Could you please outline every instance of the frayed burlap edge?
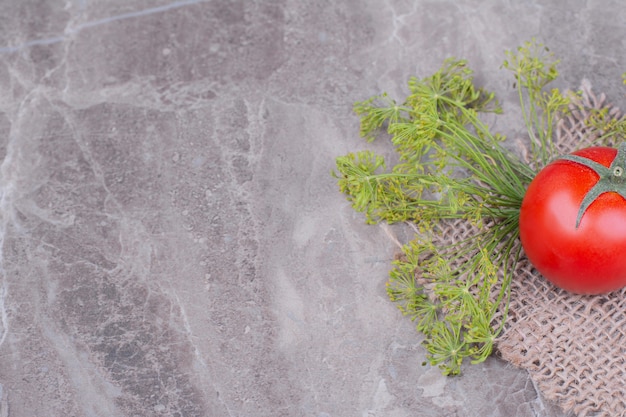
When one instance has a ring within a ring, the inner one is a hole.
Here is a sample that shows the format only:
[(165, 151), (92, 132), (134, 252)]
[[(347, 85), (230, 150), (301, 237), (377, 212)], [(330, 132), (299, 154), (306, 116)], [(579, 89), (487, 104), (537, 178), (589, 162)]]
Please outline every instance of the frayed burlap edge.
[[(554, 287), (539, 275), (524, 258), (518, 265), (511, 287), (511, 298), (509, 312), (504, 331), (497, 341), (497, 350), (503, 359), (518, 367), (526, 369), (544, 397), (556, 403), (566, 412), (572, 412), (579, 416), (626, 416), (626, 379), (624, 375), (626, 368), (626, 290), (599, 296), (583, 296), (571, 294)], [(594, 139), (584, 122), (588, 115), (584, 110), (575, 110), (557, 125), (557, 141), (564, 152), (583, 147)], [(612, 118), (620, 118), (620, 113), (618, 109), (606, 103), (604, 95), (594, 95), (588, 82), (582, 84), (582, 99), (585, 108), (608, 108)]]

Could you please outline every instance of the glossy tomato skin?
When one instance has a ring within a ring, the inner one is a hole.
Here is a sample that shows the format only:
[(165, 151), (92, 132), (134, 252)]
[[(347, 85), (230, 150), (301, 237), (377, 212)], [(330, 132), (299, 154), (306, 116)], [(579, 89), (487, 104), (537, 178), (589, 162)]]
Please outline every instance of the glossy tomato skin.
[[(585, 211), (577, 229), (576, 220), (584, 196), (599, 181), (599, 176), (593, 169), (572, 161), (556, 160), (540, 171), (530, 184), (523, 200), (520, 213), (520, 238), (525, 252), (530, 261), (543, 276), (557, 286), (568, 291), (581, 294), (597, 294), (610, 292), (626, 286), (626, 199), (614, 192), (607, 192), (600, 195)], [(609, 167), (617, 153), (616, 149), (604, 147), (585, 148), (574, 153)]]

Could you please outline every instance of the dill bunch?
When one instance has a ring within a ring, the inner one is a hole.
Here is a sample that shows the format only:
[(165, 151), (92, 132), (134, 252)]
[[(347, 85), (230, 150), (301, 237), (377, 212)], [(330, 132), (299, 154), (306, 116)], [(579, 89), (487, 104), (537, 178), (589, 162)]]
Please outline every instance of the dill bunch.
[[(560, 115), (568, 109), (572, 97), (555, 89), (547, 91), (546, 86), (558, 76), (555, 57), (542, 45), (531, 40), (514, 51), (507, 52), (503, 67), (513, 73), (522, 113), (531, 143), (529, 164), (504, 146), (505, 136), (493, 132), (480, 116), (486, 113), (500, 114), (502, 110), (493, 93), (475, 85), (472, 71), (465, 60), (450, 57), (434, 75), (423, 78), (412, 77), (408, 82), (409, 94), (404, 101), (398, 102), (384, 93), (356, 103), (353, 109), (360, 118), (360, 135), (370, 142), (382, 136), (389, 137), (399, 157), (398, 163), (388, 168), (383, 157), (370, 151), (352, 153), (337, 158), (333, 175), (355, 210), (364, 213), (368, 223), (389, 222), (411, 222), (417, 229), (416, 237), (404, 247), (401, 259), (395, 261), (387, 285), (388, 296), (403, 313), (415, 321), (417, 329), (425, 335), (424, 343), (429, 364), (440, 367), (444, 374), (458, 374), (465, 359), (475, 363), (484, 361), (492, 352), (495, 340), (502, 329), (508, 309), (511, 276), (521, 255), (518, 227), (519, 211), (527, 187), (540, 167), (557, 155), (552, 138), (554, 126)], [(455, 221), (467, 222), (472, 231), (470, 236), (454, 242), (443, 242), (438, 239), (442, 224)]]

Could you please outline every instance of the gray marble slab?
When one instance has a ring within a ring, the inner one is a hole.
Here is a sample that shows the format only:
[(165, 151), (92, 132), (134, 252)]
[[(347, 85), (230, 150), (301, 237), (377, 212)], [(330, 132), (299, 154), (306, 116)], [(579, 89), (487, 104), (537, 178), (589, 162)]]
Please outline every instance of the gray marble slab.
[[(495, 127), (513, 136), (524, 134), (510, 75), (500, 69), (504, 51), (536, 36), (562, 58), (560, 86), (577, 87), (583, 77), (617, 103), (624, 102), (620, 76), (625, 70), (626, 11), (618, 1), (448, 1), (404, 0), (334, 1), (1, 0), (0, 29), (0, 417), (67, 416), (285, 416), (337, 417), (408, 416), (562, 416), (557, 406), (542, 399), (525, 372), (493, 358), (455, 378), (443, 378), (436, 369), (420, 366), (425, 357), (420, 336), (385, 297), (385, 282), (396, 247), (379, 226), (365, 226), (363, 217), (353, 212), (330, 176), (336, 156), (367, 147), (386, 154), (392, 151), (381, 142), (368, 145), (358, 138), (358, 120), (350, 109), (353, 102), (383, 91), (402, 98), (408, 77), (429, 75), (449, 55), (468, 58), (480, 83), (498, 92), (508, 113)], [(406, 230), (395, 227), (400, 239), (410, 238)]]

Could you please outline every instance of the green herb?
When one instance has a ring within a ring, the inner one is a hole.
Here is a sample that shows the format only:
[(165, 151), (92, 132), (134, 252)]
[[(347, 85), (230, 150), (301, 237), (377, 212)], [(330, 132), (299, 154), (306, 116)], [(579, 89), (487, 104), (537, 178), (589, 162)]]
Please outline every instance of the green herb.
[[(389, 136), (399, 155), (399, 162), (388, 168), (383, 157), (368, 151), (353, 153), (337, 158), (337, 171), (333, 173), (340, 187), (357, 211), (365, 213), (367, 223), (408, 221), (417, 228), (416, 238), (403, 248), (404, 256), (394, 264), (387, 287), (388, 294), (404, 314), (416, 322), (417, 329), (424, 334), (429, 364), (441, 367), (443, 374), (458, 374), (466, 357), (474, 363), (484, 361), (491, 353), (496, 339), (506, 319), (511, 276), (520, 257), (521, 248), (518, 238), (519, 209), (527, 186), (534, 177), (538, 166), (544, 166), (557, 152), (552, 140), (554, 124), (571, 102), (571, 97), (555, 89), (546, 92), (545, 87), (557, 77), (556, 62), (550, 52), (540, 44), (529, 42), (508, 54), (503, 66), (513, 73), (523, 115), (531, 142), (530, 163), (523, 161), (504, 146), (504, 136), (492, 132), (481, 115), (487, 113), (502, 113), (493, 93), (475, 86), (472, 72), (464, 60), (448, 59), (436, 73), (426, 78), (411, 78), (408, 84), (410, 95), (400, 103), (383, 94), (355, 104), (354, 109), (361, 119), (360, 135), (370, 141), (380, 136)], [(472, 229), (471, 233), (456, 242), (442, 241), (441, 231), (447, 222), (456, 222)], [(597, 115), (600, 124), (603, 115)]]

